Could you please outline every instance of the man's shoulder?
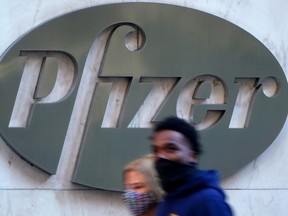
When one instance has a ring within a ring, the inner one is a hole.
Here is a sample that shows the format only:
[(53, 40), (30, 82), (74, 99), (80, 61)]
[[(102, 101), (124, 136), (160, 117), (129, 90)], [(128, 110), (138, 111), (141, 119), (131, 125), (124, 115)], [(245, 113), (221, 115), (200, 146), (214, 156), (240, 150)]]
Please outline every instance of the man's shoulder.
[(224, 194), (220, 188), (214, 188), (208, 187), (206, 188), (202, 188), (199, 190), (198, 190), (191, 194), (191, 196), (197, 197), (203, 201), (210, 200), (220, 199), (224, 199), (225, 195)]

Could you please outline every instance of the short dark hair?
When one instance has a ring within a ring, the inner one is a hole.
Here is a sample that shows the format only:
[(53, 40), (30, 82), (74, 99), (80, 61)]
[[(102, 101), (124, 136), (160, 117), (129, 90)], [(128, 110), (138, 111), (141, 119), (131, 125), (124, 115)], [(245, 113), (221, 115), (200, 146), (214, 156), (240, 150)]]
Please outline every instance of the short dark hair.
[(190, 148), (194, 151), (196, 155), (200, 155), (202, 152), (202, 147), (199, 141), (199, 137), (197, 132), (193, 125), (182, 119), (175, 116), (170, 116), (172, 117), (168, 117), (161, 121), (157, 123), (156, 124), (154, 128), (154, 133), (165, 130), (171, 130), (179, 132), (187, 138), (190, 144)]

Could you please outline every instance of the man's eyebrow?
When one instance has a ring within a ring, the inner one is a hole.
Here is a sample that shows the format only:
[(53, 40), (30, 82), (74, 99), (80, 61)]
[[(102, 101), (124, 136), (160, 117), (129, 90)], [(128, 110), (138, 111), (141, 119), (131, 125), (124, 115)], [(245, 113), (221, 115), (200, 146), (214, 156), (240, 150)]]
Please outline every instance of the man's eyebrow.
[(166, 143), (166, 147), (167, 145), (170, 146), (176, 146), (178, 145), (174, 142), (172, 142), (170, 141)]

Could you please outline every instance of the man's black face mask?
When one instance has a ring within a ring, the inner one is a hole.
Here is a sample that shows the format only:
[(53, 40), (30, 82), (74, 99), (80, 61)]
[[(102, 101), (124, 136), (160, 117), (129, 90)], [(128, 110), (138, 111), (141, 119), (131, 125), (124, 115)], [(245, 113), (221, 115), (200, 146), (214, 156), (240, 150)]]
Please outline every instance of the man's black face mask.
[(166, 192), (172, 192), (181, 184), (185, 181), (187, 177), (193, 174), (196, 168), (196, 163), (188, 163), (190, 164), (176, 162), (162, 158), (160, 158), (155, 162), (155, 166), (161, 181), (161, 184), (163, 188)]

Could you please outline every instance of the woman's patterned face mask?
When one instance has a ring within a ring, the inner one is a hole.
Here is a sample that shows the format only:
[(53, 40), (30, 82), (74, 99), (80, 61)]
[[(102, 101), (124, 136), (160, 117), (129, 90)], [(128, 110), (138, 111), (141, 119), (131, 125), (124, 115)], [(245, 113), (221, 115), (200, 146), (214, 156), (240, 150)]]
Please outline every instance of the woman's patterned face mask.
[(126, 204), (131, 211), (133, 215), (137, 216), (142, 214), (146, 212), (152, 207), (156, 205), (156, 200), (152, 193), (137, 193), (131, 190), (126, 190), (123, 195), (123, 199)]

